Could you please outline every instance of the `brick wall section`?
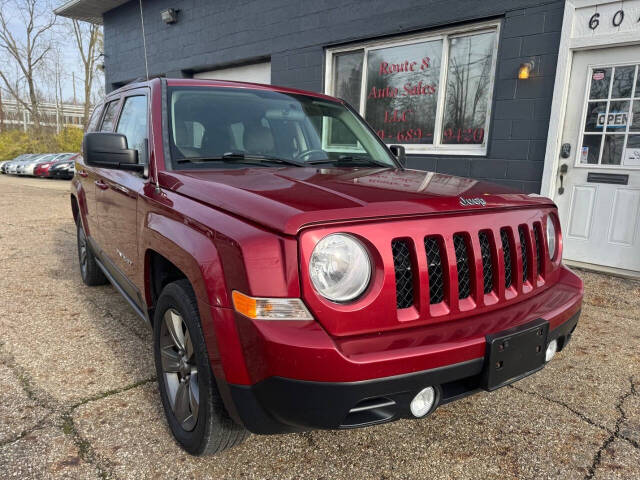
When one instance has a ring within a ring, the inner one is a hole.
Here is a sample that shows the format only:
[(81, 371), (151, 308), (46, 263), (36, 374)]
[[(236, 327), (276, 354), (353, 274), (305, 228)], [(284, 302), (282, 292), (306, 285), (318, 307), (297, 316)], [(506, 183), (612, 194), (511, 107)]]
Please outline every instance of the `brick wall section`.
[[(499, 18), (502, 22), (487, 156), (481, 157), (447, 156), (443, 155), (411, 156), (408, 160), (409, 167), (492, 180), (526, 192), (539, 192), (540, 186), (564, 5), (563, 0), (542, 3), (530, 0), (484, 0), (341, 0), (145, 0), (144, 12), (149, 68), (151, 75), (163, 74), (172, 77), (190, 77), (194, 72), (270, 58), (273, 84), (318, 91), (323, 91), (324, 49), (328, 46), (476, 21)], [(104, 14), (106, 80), (108, 90), (145, 74), (138, 4), (135, 0)], [(528, 80), (516, 80), (519, 64), (532, 59), (535, 63), (534, 75)], [(180, 8), (177, 24), (167, 25), (160, 20), (160, 12), (166, 8)]]

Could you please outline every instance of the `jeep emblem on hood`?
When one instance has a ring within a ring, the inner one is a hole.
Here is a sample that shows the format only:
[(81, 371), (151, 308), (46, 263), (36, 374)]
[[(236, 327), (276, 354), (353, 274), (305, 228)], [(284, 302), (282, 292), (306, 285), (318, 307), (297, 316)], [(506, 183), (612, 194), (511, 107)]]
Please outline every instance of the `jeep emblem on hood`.
[(477, 198), (469, 198), (459, 197), (459, 202), (461, 206), (473, 206), (473, 205), (485, 207), (486, 206), (486, 202), (484, 199), (476, 197)]

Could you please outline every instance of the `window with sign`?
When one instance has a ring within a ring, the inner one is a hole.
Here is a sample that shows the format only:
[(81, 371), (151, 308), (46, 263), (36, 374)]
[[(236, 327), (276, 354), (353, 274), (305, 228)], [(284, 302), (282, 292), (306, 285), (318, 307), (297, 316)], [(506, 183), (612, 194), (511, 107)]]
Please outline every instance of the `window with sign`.
[[(485, 24), (470, 29), (445, 31), (434, 34), (408, 37), (391, 41), (377, 41), (351, 47), (328, 50), (326, 92), (346, 100), (362, 115), (386, 144), (403, 144), (410, 153), (486, 154), (486, 150), (497, 48), (498, 26)], [(347, 144), (336, 125), (328, 139), (329, 148), (332, 142)]]
[(578, 153), (578, 163), (586, 165), (599, 165), (609, 167), (622, 166), (640, 167), (640, 64), (592, 68), (590, 75), (582, 133), (581, 147)]

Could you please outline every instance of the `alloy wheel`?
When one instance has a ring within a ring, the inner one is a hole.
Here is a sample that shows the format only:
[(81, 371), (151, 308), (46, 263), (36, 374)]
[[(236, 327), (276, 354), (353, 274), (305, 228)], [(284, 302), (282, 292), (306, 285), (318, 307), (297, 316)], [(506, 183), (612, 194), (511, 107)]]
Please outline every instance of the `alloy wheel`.
[(82, 276), (86, 277), (88, 257), (87, 244), (87, 240), (82, 227), (79, 227), (78, 242), (78, 246), (79, 260)]
[(193, 345), (189, 331), (180, 313), (171, 308), (164, 313), (160, 334), (160, 350), (161, 362), (166, 391), (171, 408), (177, 421), (185, 431), (192, 431), (197, 423), (199, 407), (199, 396), (198, 373)]

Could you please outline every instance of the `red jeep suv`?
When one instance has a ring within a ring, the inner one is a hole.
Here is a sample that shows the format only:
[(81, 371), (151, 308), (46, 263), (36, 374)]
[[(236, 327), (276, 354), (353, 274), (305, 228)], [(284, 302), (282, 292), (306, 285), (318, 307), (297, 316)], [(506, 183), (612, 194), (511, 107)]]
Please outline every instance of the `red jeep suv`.
[(539, 370), (567, 344), (577, 324), (583, 293), (582, 280), (561, 264), (562, 242), (556, 206), (548, 199), (465, 178), (406, 169), (402, 146), (387, 147), (352, 109), (341, 100), (314, 93), (255, 84), (178, 79), (155, 79), (126, 86), (112, 93), (94, 110), (72, 184), (71, 205), (76, 225), (81, 276), (87, 286), (111, 282), (138, 314), (152, 325), (159, 388), (168, 423), (177, 441), (191, 454), (215, 453), (238, 443), (250, 432), (261, 434), (362, 427), (399, 419), (424, 417), (439, 406), (480, 390), (494, 390)]

